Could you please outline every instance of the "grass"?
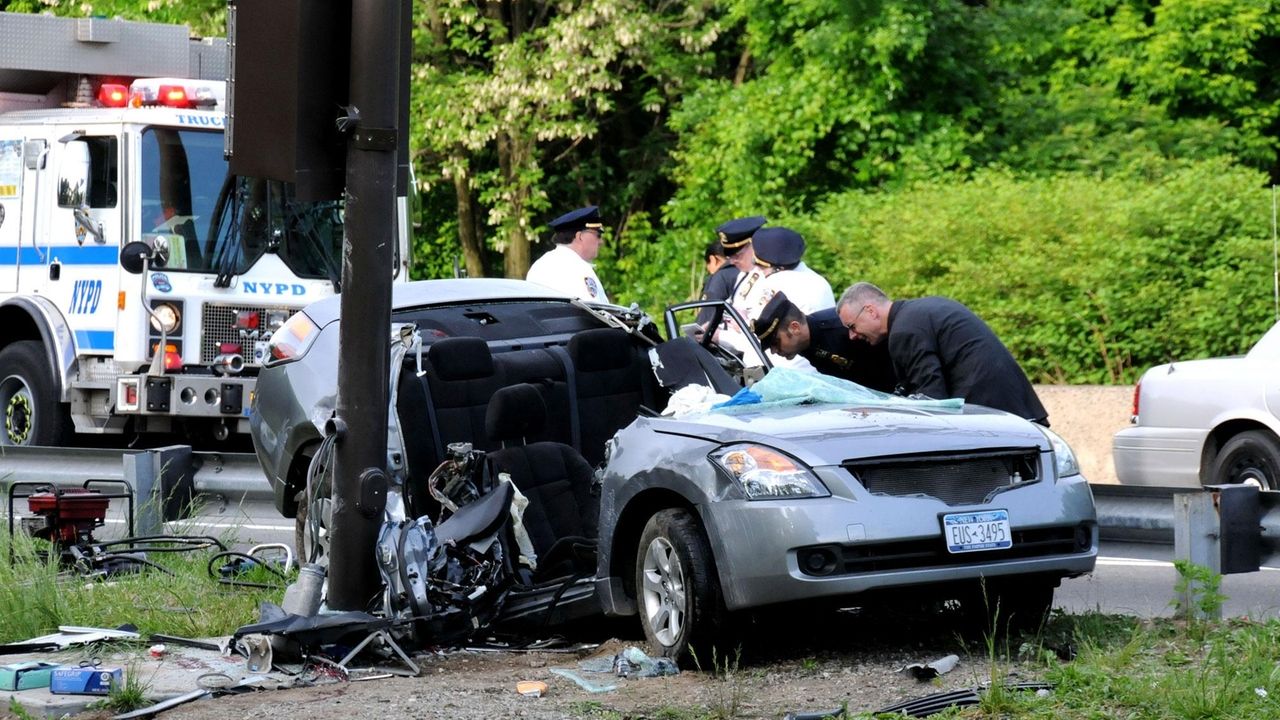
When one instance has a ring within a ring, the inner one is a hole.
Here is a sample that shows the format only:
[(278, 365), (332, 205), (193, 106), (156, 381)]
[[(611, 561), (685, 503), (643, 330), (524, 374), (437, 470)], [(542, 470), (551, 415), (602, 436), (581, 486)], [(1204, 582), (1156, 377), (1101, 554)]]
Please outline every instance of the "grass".
[[(56, 558), (47, 557), (48, 544), (19, 533), (15, 537), (0, 531), (0, 642), (14, 642), (57, 631), (59, 625), (115, 627), (129, 622), (143, 635), (159, 633), (189, 637), (223, 636), (256, 619), (258, 605), (262, 600), (281, 601), (284, 584), (261, 568), (249, 572), (245, 579), (271, 583), (274, 579), (278, 587), (266, 589), (233, 588), (218, 583), (206, 569), (213, 551), (154, 554), (148, 557), (172, 574), (149, 568), (141, 573), (119, 574), (103, 580), (87, 579), (59, 568)], [(12, 550), (13, 563), (6, 562)]]

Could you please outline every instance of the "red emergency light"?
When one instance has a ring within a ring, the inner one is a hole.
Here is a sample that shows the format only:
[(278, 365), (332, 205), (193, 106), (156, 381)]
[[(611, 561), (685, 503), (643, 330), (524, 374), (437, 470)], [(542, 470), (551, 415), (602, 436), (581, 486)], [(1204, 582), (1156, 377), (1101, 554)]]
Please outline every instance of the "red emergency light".
[(190, 103), (185, 86), (178, 85), (161, 85), (159, 88), (159, 101), (161, 105), (178, 108), (185, 108), (190, 107)]
[(104, 107), (124, 107), (128, 104), (129, 94), (128, 88), (121, 84), (105, 83), (100, 86), (98, 93), (98, 100)]

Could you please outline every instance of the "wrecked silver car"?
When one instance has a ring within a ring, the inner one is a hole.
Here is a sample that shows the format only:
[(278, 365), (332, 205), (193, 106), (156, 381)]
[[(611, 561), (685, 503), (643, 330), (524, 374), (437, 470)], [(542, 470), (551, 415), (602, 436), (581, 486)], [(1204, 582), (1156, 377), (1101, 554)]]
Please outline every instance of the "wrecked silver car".
[[(1050, 431), (1007, 413), (960, 402), (899, 398), (822, 376), (775, 368), (734, 401), (748, 374), (732, 352), (676, 335), (675, 313), (668, 312), (666, 336), (640, 312), (611, 306), (589, 306), (519, 280), (419, 281), (397, 288), (393, 297), (393, 373), (388, 466), (399, 484), (376, 550), (385, 583), (382, 612), (409, 621), (422, 642), (446, 642), (491, 625), (553, 624), (595, 613), (638, 616), (648, 639), (661, 654), (678, 657), (691, 645), (716, 638), (745, 612), (805, 600), (845, 607), (904, 592), (917, 599), (952, 600), (1032, 623), (1044, 618), (1059, 580), (1093, 570), (1099, 542), (1091, 493), (1067, 444)], [(308, 307), (274, 335), (250, 419), (256, 447), (283, 514), (298, 516), (301, 542), (312, 557), (324, 550), (326, 509), (324, 424), (332, 412), (337, 374), (337, 298)]]

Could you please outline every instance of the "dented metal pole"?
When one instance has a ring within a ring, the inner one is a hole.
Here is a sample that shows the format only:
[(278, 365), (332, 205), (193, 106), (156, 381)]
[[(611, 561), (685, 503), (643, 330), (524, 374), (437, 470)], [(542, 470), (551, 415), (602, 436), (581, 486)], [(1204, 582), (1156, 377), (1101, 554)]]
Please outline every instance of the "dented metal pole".
[(335, 479), (330, 556), (328, 607), (338, 610), (364, 610), (380, 586), (373, 550), (385, 503), (390, 311), (395, 219), (398, 102), (407, 103), (407, 97), (399, 98), (400, 44), (401, 3), (378, 0), (352, 0), (349, 103), (346, 113), (351, 128), (348, 142), (342, 280), (338, 391), (334, 429), (341, 435), (335, 447)]
[[(1209, 493), (1187, 493), (1174, 496), (1174, 535), (1175, 559), (1188, 561), (1193, 564), (1207, 568), (1215, 574), (1220, 572), (1219, 520), (1214, 505), (1214, 497)], [(1177, 598), (1180, 615), (1187, 619), (1194, 614), (1199, 614), (1196, 600), (1204, 591), (1202, 584), (1190, 578), (1181, 589)], [(1220, 618), (1221, 609), (1219, 605), (1218, 614)]]

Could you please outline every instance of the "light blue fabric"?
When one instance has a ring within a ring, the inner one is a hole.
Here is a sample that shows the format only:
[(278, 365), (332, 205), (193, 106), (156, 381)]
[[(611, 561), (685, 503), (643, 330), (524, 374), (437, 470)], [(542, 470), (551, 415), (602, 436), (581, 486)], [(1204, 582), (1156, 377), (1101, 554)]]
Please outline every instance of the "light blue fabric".
[(809, 403), (852, 404), (878, 406), (947, 409), (961, 409), (965, 401), (961, 398), (943, 399), (939, 400), (896, 396), (867, 388), (856, 383), (820, 373), (802, 371), (777, 366), (752, 386), (737, 393), (730, 401), (712, 407), (713, 411), (730, 413), (796, 405)]

